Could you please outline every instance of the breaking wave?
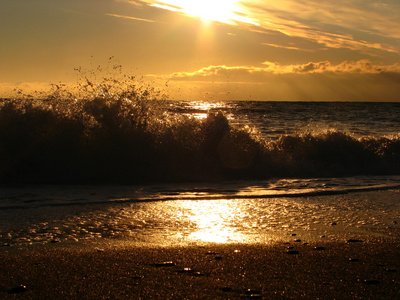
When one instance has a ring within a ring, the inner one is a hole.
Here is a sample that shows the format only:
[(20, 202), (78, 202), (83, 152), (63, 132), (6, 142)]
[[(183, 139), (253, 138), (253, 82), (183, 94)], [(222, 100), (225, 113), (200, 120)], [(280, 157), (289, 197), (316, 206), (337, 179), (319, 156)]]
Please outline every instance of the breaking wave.
[(260, 179), (298, 177), (330, 177), (360, 175), (397, 175), (400, 169), (400, 137), (356, 137), (346, 132), (331, 130), (320, 133), (306, 132), (281, 136), (277, 139), (271, 140), (255, 135), (248, 129), (232, 125), (224, 113), (213, 110), (203, 119), (177, 114), (172, 115), (166, 111), (162, 93), (148, 86), (138, 83), (134, 77), (126, 77), (122, 80), (104, 78), (99, 82), (94, 82), (86, 77), (74, 88), (54, 84), (54, 90), (47, 95), (35, 96), (20, 95), (12, 99), (2, 99), (0, 109), (0, 183), (143, 183), (197, 181), (214, 181), (236, 179)]

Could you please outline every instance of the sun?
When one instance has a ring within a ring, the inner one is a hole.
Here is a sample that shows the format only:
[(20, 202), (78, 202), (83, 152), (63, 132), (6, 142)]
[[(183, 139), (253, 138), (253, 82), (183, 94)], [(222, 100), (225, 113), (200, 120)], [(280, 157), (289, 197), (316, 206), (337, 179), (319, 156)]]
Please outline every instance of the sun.
[(217, 21), (225, 23), (229, 23), (236, 19), (235, 11), (237, 10), (236, 4), (237, 1), (229, 0), (201, 0), (199, 1), (185, 1), (183, 9), (185, 13), (190, 15), (197, 16), (205, 20), (213, 21)]
[(243, 22), (241, 15), (241, 11), (238, 5), (239, 0), (165, 0), (152, 5), (162, 8), (175, 11), (179, 11), (185, 14), (192, 16), (198, 17), (206, 21), (215, 21), (225, 23), (232, 23), (236, 21)]

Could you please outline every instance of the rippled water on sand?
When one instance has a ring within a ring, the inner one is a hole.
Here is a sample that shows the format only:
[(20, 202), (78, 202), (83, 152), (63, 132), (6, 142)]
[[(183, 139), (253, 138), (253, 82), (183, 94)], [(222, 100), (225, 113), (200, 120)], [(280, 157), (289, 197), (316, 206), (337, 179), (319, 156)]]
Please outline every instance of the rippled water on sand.
[(14, 189), (2, 189), (2, 207), (0, 211), (0, 245), (22, 245), (63, 242), (102, 241), (124, 241), (130, 243), (145, 245), (178, 245), (213, 242), (220, 243), (260, 243), (279, 241), (296, 234), (296, 238), (311, 240), (322, 237), (333, 240), (365, 235), (399, 237), (400, 221), (400, 192), (396, 178), (386, 179), (386, 186), (383, 178), (345, 178), (333, 180), (286, 180), (252, 183), (254, 184), (232, 183), (224, 185), (190, 186), (192, 185), (134, 187), (130, 186), (78, 187), (71, 186), (29, 187)]

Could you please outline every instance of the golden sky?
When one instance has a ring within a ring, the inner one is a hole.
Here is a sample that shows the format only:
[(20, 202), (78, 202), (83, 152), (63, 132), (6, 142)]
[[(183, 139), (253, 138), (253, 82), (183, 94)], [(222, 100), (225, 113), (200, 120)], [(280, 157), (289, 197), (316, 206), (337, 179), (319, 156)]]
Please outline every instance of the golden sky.
[(76, 80), (75, 68), (107, 63), (109, 57), (114, 57), (126, 73), (143, 76), (155, 84), (162, 86), (172, 99), (202, 100), (255, 100), (400, 101), (400, 2), (396, 0), (317, 0), (244, 1), (226, 0), (166, 0), (162, 1), (144, 0), (0, 0), (0, 95), (5, 95), (15, 87), (27, 90), (59, 82), (72, 82)]

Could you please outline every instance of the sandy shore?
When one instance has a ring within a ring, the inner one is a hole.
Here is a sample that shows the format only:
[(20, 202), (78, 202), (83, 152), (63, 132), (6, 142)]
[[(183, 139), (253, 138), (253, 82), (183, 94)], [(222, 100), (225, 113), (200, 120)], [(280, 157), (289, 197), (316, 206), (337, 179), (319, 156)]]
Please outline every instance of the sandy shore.
[[(0, 299), (220, 299), (400, 299), (400, 249), (399, 190), (392, 190), (327, 196), (294, 198), (197, 201), (167, 201), (143, 203), (129, 203), (34, 207), (27, 209), (1, 210), (0, 215), (0, 227), (3, 231), (0, 246)], [(75, 196), (80, 198), (90, 192), (79, 191)], [(217, 239), (220, 243), (211, 243)]]
[(67, 247), (60, 244), (49, 244), (22, 250), (2, 247), (0, 254), (0, 299), (177, 299), (356, 299), (400, 299), (400, 243), (393, 240), (378, 239), (366, 241), (310, 242), (292, 240), (271, 245), (260, 245), (232, 244), (228, 245), (208, 244), (204, 246), (169, 247), (89, 246), (79, 246)]

